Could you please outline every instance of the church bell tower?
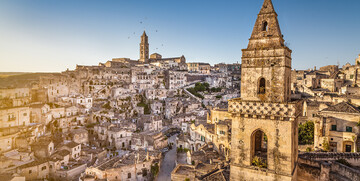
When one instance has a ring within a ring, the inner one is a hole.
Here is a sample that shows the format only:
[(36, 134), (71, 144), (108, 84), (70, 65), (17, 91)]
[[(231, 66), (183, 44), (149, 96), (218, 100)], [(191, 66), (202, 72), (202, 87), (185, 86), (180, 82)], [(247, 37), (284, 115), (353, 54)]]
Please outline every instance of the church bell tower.
[(228, 112), (232, 115), (232, 125), (231, 146), (230, 181), (245, 180), (296, 180), (296, 175), (298, 148), (298, 126), (297, 119), (301, 112), (302, 103), (297, 101), (292, 103), (290, 98), (291, 92), (291, 55), (292, 51), (287, 47), (283, 38), (275, 10), (271, 0), (264, 0), (263, 4), (254, 26), (247, 48), (242, 50), (241, 97), (229, 100)]
[(140, 50), (140, 57), (139, 61), (145, 63), (147, 63), (149, 59), (149, 49), (148, 36), (147, 36), (145, 31), (144, 31), (141, 37)]
[(291, 55), (292, 51), (285, 45), (277, 17), (277, 13), (275, 11), (271, 0), (265, 0), (255, 23), (251, 37), (249, 40), (248, 47), (242, 50), (242, 65), (241, 88), (241, 98), (245, 100), (256, 100), (278, 102), (286, 102), (290, 100), (291, 88), (290, 90), (291, 70)]

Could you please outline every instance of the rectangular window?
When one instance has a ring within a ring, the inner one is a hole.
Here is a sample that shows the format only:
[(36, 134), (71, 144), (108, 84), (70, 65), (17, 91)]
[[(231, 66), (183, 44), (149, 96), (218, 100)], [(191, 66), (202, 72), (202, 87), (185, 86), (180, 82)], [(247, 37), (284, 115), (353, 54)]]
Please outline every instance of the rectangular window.
[(354, 77), (354, 75), (350, 75), (350, 79), (353, 79)]
[(352, 127), (346, 126), (346, 132), (352, 132)]
[(331, 131), (336, 131), (337, 129), (337, 125), (331, 125)]

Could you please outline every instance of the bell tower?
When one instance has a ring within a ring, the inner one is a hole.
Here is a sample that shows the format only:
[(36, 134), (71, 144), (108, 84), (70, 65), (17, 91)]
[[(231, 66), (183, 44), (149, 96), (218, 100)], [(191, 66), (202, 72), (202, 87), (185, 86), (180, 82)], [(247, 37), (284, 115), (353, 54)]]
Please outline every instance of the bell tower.
[(291, 55), (292, 51), (284, 44), (284, 40), (280, 28), (277, 17), (277, 13), (275, 11), (271, 0), (265, 0), (255, 23), (251, 37), (249, 40), (248, 47), (242, 50), (242, 65), (241, 88), (241, 98), (245, 100), (256, 100), (278, 102), (286, 102), (290, 100), (291, 88), (290, 89), (291, 71)]
[(140, 50), (140, 57), (139, 61), (140, 61), (144, 63), (148, 62), (149, 58), (149, 49), (148, 36), (147, 36), (145, 31), (144, 31), (141, 37)]
[(270, 180), (296, 180), (296, 174), (298, 150), (298, 125), (297, 121), (298, 117), (301, 113), (302, 102), (298, 101), (292, 103), (290, 98), (291, 92), (290, 86), (291, 68), (291, 55), (292, 51), (285, 45), (275, 10), (271, 0), (264, 0), (263, 4), (254, 26), (247, 48), (242, 50), (242, 58), (241, 97), (229, 100), (228, 112), (231, 114), (232, 122), (230, 176), (230, 181), (243, 180), (257, 180), (261, 181)]

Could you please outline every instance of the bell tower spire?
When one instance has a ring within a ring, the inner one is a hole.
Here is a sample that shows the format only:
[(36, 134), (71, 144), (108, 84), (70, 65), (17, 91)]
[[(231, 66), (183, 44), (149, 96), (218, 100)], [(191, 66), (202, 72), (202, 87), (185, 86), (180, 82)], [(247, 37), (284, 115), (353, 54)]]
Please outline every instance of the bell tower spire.
[(260, 14), (275, 13), (276, 13), (271, 0), (265, 0), (262, 7), (260, 11)]
[[(291, 102), (291, 55), (292, 51), (284, 44), (284, 40), (280, 28), (275, 10), (271, 0), (265, 0), (258, 15), (247, 48), (242, 50), (241, 79), (241, 98), (237, 98), (229, 100), (228, 105), (228, 112), (230, 113), (232, 122), (231, 135), (230, 181), (247, 180), (270, 180), (293, 181), (298, 179), (296, 174), (298, 155), (298, 119), (301, 114), (301, 109), (302, 101), (297, 101)], [(260, 167), (258, 163), (262, 163)]]
[[(265, 0), (261, 9), (257, 17), (250, 40), (248, 46), (248, 48), (262, 48), (266, 47), (273, 46), (279, 47), (284, 46), (284, 40), (282, 35), (277, 17), (278, 16), (274, 8), (271, 0)], [(268, 42), (263, 43), (263, 41), (257, 41), (260, 39), (265, 39), (263, 38), (271, 40), (269, 41), (271, 41), (270, 45)]]
[(141, 37), (140, 50), (140, 57), (139, 61), (144, 62), (142, 63), (146, 63), (149, 59), (149, 49), (148, 36), (146, 34), (145, 29)]

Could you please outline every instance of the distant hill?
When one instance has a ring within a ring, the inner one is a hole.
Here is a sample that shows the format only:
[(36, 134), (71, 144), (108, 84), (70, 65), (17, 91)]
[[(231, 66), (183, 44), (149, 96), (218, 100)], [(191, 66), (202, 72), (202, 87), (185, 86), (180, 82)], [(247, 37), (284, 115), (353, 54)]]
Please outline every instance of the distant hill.
[(41, 76), (60, 74), (58, 73), (38, 73), (18, 72), (0, 72), (0, 88), (16, 88), (29, 87), (32, 85), (31, 84), (39, 82)]

